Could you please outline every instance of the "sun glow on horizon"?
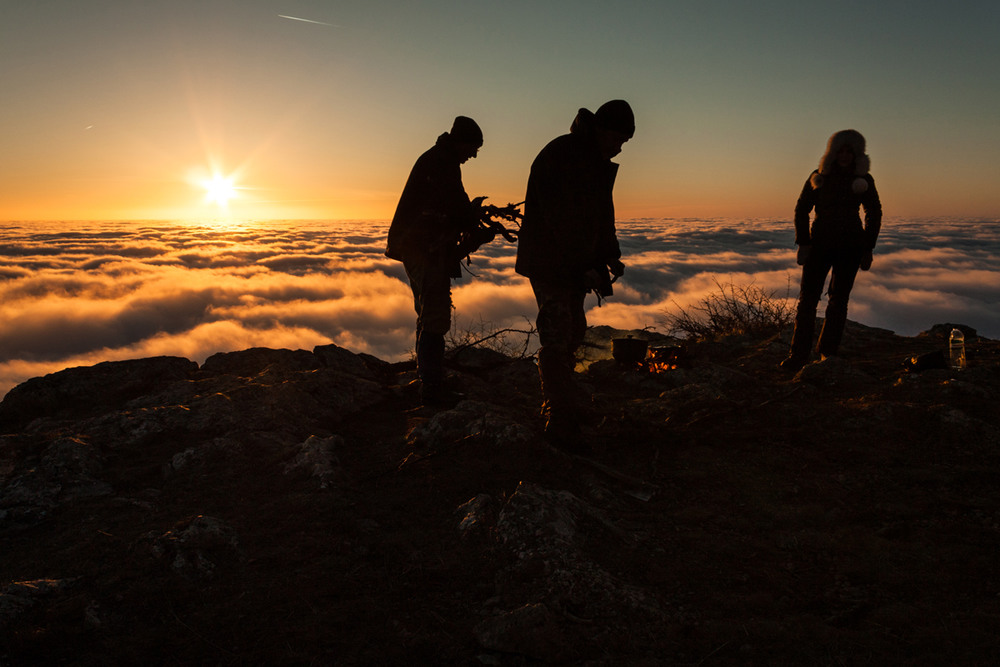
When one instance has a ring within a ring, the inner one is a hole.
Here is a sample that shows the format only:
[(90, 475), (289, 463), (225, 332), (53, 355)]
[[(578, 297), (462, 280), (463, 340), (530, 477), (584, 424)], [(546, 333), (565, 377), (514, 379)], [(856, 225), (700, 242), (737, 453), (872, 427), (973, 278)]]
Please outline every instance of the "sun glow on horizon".
[(230, 200), (238, 196), (238, 188), (235, 184), (235, 176), (225, 176), (217, 172), (209, 179), (201, 180), (199, 184), (205, 191), (205, 199), (206, 203), (213, 203), (224, 209), (228, 207)]

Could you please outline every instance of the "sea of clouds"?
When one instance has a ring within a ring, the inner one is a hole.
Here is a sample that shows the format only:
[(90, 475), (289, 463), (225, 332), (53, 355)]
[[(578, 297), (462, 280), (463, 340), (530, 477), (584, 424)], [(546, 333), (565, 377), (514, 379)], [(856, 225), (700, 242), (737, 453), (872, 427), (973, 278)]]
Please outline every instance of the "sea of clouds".
[[(0, 224), (0, 395), (26, 379), (62, 369), (101, 362), (172, 354), (201, 362), (213, 353), (256, 347), (308, 349), (328, 342), (393, 361), (411, 356), (415, 315), (402, 265), (383, 257), (386, 222), (269, 222), (238, 224), (196, 224), (153, 222)], [(615, 295), (599, 307), (588, 297), (588, 322), (626, 329), (664, 327), (665, 311), (692, 306), (724, 285), (754, 285), (783, 299), (797, 297), (799, 272), (795, 264), (792, 224), (788, 221), (644, 219), (618, 223), (627, 274), (615, 286)], [(884, 222), (872, 270), (859, 276), (851, 301), (849, 319), (911, 336), (942, 322), (967, 324), (988, 338), (1000, 338), (1000, 229), (996, 221), (888, 220)], [(505, 328), (528, 329), (537, 311), (529, 284), (513, 271), (515, 247), (499, 238), (472, 256), (471, 272), (453, 284), (456, 332)]]

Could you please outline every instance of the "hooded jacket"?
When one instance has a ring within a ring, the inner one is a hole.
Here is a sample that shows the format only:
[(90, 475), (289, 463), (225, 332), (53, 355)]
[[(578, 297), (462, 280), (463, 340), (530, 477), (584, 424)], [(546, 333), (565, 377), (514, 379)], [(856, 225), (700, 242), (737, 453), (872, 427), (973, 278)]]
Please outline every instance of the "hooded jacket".
[[(865, 138), (855, 130), (843, 130), (831, 136), (817, 170), (813, 171), (805, 183), (795, 206), (795, 244), (800, 245), (813, 245), (825, 248), (853, 248), (869, 250), (875, 247), (881, 224), (882, 208), (873, 177), (869, 174), (870, 158), (865, 152)], [(850, 147), (855, 157), (853, 164), (846, 169), (837, 164), (837, 155), (844, 146)], [(859, 214), (860, 207), (865, 211), (864, 224)], [(810, 228), (810, 214), (814, 209), (815, 213)]]
[(618, 165), (601, 156), (597, 143), (594, 113), (581, 108), (571, 126), (570, 133), (556, 138), (544, 147), (532, 164), (527, 186), (522, 224), (519, 231), (515, 271), (526, 277), (574, 287), (583, 287), (584, 273), (593, 268), (607, 270), (608, 263), (622, 256), (616, 234), (613, 191)]
[(439, 136), (435, 145), (420, 156), (414, 165), (404, 187), (390, 226), (385, 254), (389, 258), (405, 262), (413, 260), (433, 258), (448, 262), (450, 275), (457, 277), (461, 275), (460, 260), (456, 247), (462, 232), (474, 228), (477, 222), (471, 203), (462, 183), (460, 158), (453, 138), (446, 132)]

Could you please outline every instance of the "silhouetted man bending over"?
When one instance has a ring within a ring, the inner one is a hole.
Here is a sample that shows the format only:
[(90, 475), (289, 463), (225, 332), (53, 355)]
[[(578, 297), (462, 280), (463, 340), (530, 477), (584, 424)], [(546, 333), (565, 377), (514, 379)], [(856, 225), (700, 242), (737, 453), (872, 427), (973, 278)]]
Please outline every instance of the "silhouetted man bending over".
[(438, 404), (446, 398), (443, 388), (444, 337), (451, 327), (451, 278), (461, 277), (459, 242), (464, 234), (476, 233), (478, 216), (462, 184), (461, 165), (477, 155), (483, 141), (482, 131), (472, 118), (458, 116), (450, 131), (439, 136), (435, 145), (420, 156), (413, 167), (402, 193), (389, 230), (386, 256), (403, 262), (413, 294), (416, 313), (416, 354), (423, 404)]
[(570, 133), (556, 138), (543, 148), (531, 165), (515, 269), (529, 279), (539, 308), (536, 324), (541, 344), (537, 357), (543, 397), (542, 413), (546, 418), (545, 434), (552, 443), (568, 449), (587, 450), (580, 440), (580, 407), (574, 397), (573, 376), (576, 350), (583, 341), (586, 328), (584, 298), (591, 289), (604, 296), (610, 293), (611, 275), (621, 276), (624, 271), (615, 225), (613, 190), (618, 165), (610, 161), (634, 134), (634, 115), (627, 101), (615, 100), (602, 105), (595, 113), (581, 108), (571, 126)]

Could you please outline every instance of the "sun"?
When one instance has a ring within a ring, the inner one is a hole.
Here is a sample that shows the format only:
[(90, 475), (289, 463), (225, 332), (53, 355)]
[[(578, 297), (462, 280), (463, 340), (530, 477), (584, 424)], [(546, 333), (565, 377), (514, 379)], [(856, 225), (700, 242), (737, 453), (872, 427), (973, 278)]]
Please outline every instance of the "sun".
[(237, 187), (232, 176), (228, 177), (215, 173), (211, 179), (201, 180), (200, 185), (206, 190), (205, 201), (209, 203), (214, 203), (223, 208), (228, 207), (229, 201), (237, 197)]

